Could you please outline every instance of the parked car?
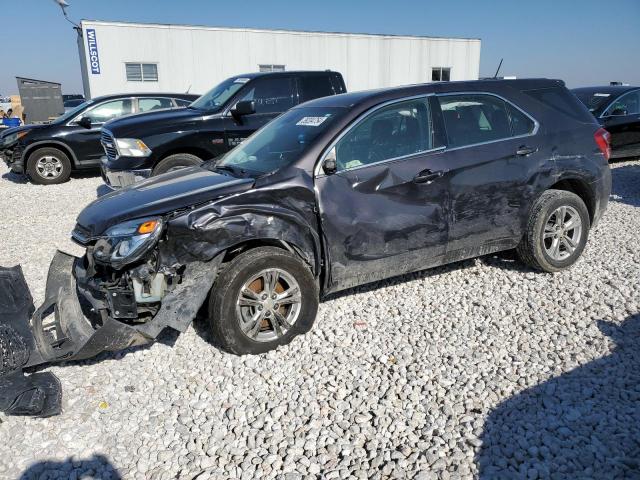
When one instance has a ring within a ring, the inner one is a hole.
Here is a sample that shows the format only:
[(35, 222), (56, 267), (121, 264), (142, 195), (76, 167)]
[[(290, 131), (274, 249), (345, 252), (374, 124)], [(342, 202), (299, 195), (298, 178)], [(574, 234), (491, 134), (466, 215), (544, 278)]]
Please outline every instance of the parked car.
[(611, 158), (619, 158), (640, 156), (640, 87), (617, 85), (610, 85), (601, 87), (590, 87), (573, 89), (572, 92), (583, 102), (596, 118), (601, 125), (611, 134)]
[[(116, 350), (151, 341), (167, 326), (183, 332), (208, 298), (209, 324), (218, 345), (237, 354), (261, 353), (284, 344), (313, 326), (319, 300), (327, 294), (381, 279), (512, 248), (526, 264), (550, 273), (571, 267), (582, 254), (590, 230), (604, 214), (611, 188), (605, 132), (560, 80), (533, 79), (442, 83), (346, 94), (314, 100), (289, 110), (219, 159), (157, 176), (97, 199), (80, 213), (72, 237), (87, 250), (82, 259), (58, 252), (50, 268), (45, 303), (31, 319), (38, 351), (27, 356), (30, 363), (86, 358), (104, 350)], [(26, 297), (25, 286), (12, 288)], [(56, 316), (52, 323), (45, 312)]]
[(252, 73), (229, 78), (195, 101), (185, 110), (170, 112), (154, 112), (112, 121), (104, 126), (102, 142), (106, 153), (102, 169), (104, 182), (114, 188), (122, 187), (151, 176), (200, 163), (223, 154), (240, 143), (255, 131), (288, 109), (303, 102), (317, 98), (347, 92), (341, 73), (329, 71), (292, 71), (288, 72)]
[(3, 131), (0, 135), (0, 156), (14, 173), (26, 173), (33, 183), (44, 184), (55, 184), (67, 181), (73, 170), (94, 169), (100, 166), (100, 159), (104, 154), (100, 141), (100, 127), (109, 120), (125, 115), (153, 110), (183, 107), (191, 103), (198, 95), (170, 93), (154, 93), (150, 94), (124, 94), (99, 97), (82, 103), (49, 124), (43, 125), (28, 125)]

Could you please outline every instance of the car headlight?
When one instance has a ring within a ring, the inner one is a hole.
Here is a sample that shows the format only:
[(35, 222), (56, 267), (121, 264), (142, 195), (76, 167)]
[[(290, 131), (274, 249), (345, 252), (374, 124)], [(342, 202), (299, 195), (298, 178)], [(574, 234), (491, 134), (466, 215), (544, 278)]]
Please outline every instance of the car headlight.
[(121, 139), (117, 139), (116, 142), (120, 155), (124, 156), (141, 157), (145, 157), (149, 156), (153, 152), (146, 145), (142, 140), (136, 139), (126, 138)]
[(122, 223), (109, 228), (105, 233), (96, 243), (94, 250), (94, 257), (98, 262), (107, 263), (117, 269), (138, 260), (155, 246), (163, 230), (163, 222), (161, 218), (145, 218)]
[(16, 142), (20, 139), (27, 135), (30, 132), (27, 130), (28, 131), (23, 131), (11, 134), (4, 137), (1, 142), (3, 146), (7, 146), (12, 144)]

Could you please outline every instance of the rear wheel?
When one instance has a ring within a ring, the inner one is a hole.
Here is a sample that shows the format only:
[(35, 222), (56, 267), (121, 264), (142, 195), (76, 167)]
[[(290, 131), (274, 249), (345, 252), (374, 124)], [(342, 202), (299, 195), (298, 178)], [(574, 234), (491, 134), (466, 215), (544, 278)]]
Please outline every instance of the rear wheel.
[(192, 166), (200, 165), (203, 161), (198, 157), (192, 154), (178, 153), (167, 157), (160, 161), (153, 170), (153, 176)]
[(36, 149), (28, 158), (26, 171), (28, 176), (33, 183), (44, 185), (57, 184), (66, 182), (69, 178), (71, 173), (71, 163), (68, 156), (63, 152), (56, 148), (47, 148)]
[(581, 255), (586, 245), (590, 226), (590, 221), (588, 211), (582, 199), (572, 192), (557, 190), (548, 190), (543, 193), (535, 204), (530, 215), (525, 234), (517, 249), (517, 253), (523, 262), (535, 268), (550, 272), (556, 272), (569, 267), (575, 263)]
[(250, 250), (240, 255), (227, 264), (213, 286), (209, 303), (209, 319), (211, 328), (216, 339), (224, 349), (236, 354), (259, 354), (288, 343), (297, 335), (305, 333), (310, 330), (315, 320), (318, 306), (318, 289), (314, 278), (309, 268), (299, 258), (284, 250), (273, 247), (262, 247)]

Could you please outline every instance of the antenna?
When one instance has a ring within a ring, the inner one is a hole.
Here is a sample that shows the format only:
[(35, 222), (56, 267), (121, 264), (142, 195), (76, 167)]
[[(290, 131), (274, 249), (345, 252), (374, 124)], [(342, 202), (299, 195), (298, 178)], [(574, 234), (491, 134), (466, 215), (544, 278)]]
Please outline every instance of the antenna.
[(192, 86), (192, 84), (190, 84), (188, 88), (185, 93), (185, 94), (189, 94), (190, 92), (190, 90)]
[(502, 57), (499, 63), (498, 67), (493, 78), (495, 79), (497, 78), (503, 62), (503, 58)]

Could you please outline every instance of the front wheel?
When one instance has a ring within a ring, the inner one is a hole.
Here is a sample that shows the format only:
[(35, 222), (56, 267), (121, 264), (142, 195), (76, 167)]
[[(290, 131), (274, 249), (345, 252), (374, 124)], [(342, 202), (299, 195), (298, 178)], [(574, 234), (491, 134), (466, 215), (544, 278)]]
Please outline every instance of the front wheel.
[(263, 353), (289, 343), (295, 336), (309, 331), (314, 323), (319, 301), (318, 287), (310, 269), (299, 258), (284, 250), (273, 247), (261, 247), (244, 252), (227, 264), (213, 286), (209, 302), (209, 320), (212, 331), (218, 343), (226, 350), (239, 355)]
[(66, 182), (70, 178), (71, 170), (71, 163), (68, 156), (63, 152), (56, 148), (47, 148), (36, 149), (28, 158), (26, 172), (31, 181), (37, 184), (44, 185), (58, 184)]
[(518, 255), (523, 262), (535, 268), (549, 272), (556, 272), (567, 268), (574, 264), (581, 255), (586, 245), (590, 226), (590, 220), (587, 208), (581, 198), (572, 192), (551, 189), (544, 192), (533, 206), (523, 238), (517, 248)]

